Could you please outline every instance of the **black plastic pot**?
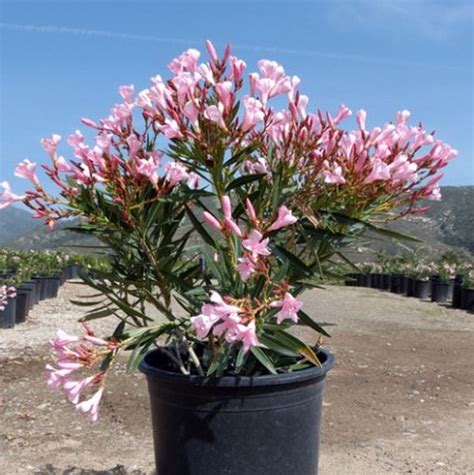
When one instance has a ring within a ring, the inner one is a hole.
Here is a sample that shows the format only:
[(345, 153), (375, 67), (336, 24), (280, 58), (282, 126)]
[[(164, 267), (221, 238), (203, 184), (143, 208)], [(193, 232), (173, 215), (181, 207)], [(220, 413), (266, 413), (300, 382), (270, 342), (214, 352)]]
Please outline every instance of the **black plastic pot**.
[(425, 281), (417, 279), (414, 282), (414, 296), (417, 298), (424, 299), (428, 299), (430, 295), (431, 287), (431, 282), (429, 281)]
[(146, 354), (139, 369), (146, 374), (150, 394), (157, 475), (294, 475), (316, 475), (318, 467), (319, 439), (322, 405), (322, 394), (325, 376), (334, 364), (334, 356), (325, 350), (318, 353), (324, 368), (312, 368), (292, 373), (254, 377), (233, 377), (211, 378), (195, 376), (185, 376), (169, 370), (167, 357), (157, 349)]
[(16, 291), (17, 295), (16, 300), (16, 305), (15, 322), (16, 324), (23, 323), (26, 319), (29, 309), (28, 304), (31, 299), (32, 290), (27, 287), (19, 286)]
[(371, 273), (369, 277), (370, 277), (370, 287), (373, 288), (377, 288), (377, 274), (373, 273)]
[(76, 264), (71, 264), (66, 267), (66, 276), (67, 280), (76, 279), (79, 277), (80, 265)]
[(414, 292), (414, 284), (415, 280), (411, 277), (406, 277), (406, 296), (409, 297), (414, 297), (415, 293)]
[(40, 299), (41, 301), (46, 299), (47, 297), (47, 286), (48, 284), (47, 277), (43, 276), (38, 276), (40, 277), (37, 277), (40, 283)]
[(0, 328), (13, 328), (15, 324), (16, 314), (16, 298), (8, 299), (7, 304), (4, 310), (0, 312)]
[(26, 281), (21, 284), (21, 287), (29, 290), (31, 292), (30, 293), (27, 299), (27, 308), (29, 312), (33, 307), (35, 303), (36, 297), (36, 282), (34, 281)]
[(403, 275), (400, 278), (400, 293), (404, 295), (408, 294), (407, 293), (408, 285), (408, 277)]
[(349, 273), (351, 274), (346, 274), (345, 279), (345, 285), (348, 286), (357, 286), (357, 278), (358, 274), (354, 273)]
[(454, 280), (453, 286), (452, 303), (453, 308), (461, 308), (462, 302), (462, 289), (463, 277), (461, 276), (456, 276)]
[(362, 274), (361, 281), (361, 286), (366, 287), (370, 287), (371, 285), (371, 275), (369, 274)]
[(382, 274), (382, 284), (381, 289), (384, 290), (388, 290), (390, 289), (391, 281), (391, 276), (388, 274)]
[(432, 282), (432, 284), (431, 301), (436, 302), (446, 302), (448, 298), (449, 286), (451, 285), (447, 282), (443, 282), (439, 280), (436, 280)]
[(35, 305), (39, 303), (40, 299), (41, 289), (41, 279), (36, 277), (33, 277), (31, 280), (35, 282), (36, 286), (35, 284), (34, 303)]
[(474, 289), (468, 288), (463, 288), (462, 291), (462, 301), (461, 306), (462, 304), (462, 309), (472, 312), (474, 312)]
[(391, 275), (390, 288), (390, 292), (395, 293), (401, 293), (401, 275), (397, 274), (393, 274)]
[(57, 297), (60, 285), (60, 277), (49, 277), (45, 279), (47, 280), (46, 288), (46, 298), (55, 298)]

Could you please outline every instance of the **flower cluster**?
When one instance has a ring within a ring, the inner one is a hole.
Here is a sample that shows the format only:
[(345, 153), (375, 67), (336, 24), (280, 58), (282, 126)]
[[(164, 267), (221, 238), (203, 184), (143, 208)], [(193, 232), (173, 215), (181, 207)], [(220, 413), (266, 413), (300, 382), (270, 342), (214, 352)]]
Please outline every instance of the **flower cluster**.
[[(56, 337), (49, 342), (56, 354), (56, 362), (57, 368), (47, 363), (46, 370), (48, 377), (48, 385), (50, 389), (57, 389), (62, 388), (68, 398), (78, 410), (88, 415), (92, 421), (96, 421), (98, 417), (98, 408), (104, 391), (105, 371), (100, 371), (81, 379), (73, 379), (81, 370), (91, 368), (106, 355), (116, 350), (115, 344), (96, 337), (89, 326), (85, 325), (87, 332), (84, 336), (80, 337), (66, 334), (63, 330), (58, 330)], [(96, 390), (94, 394), (85, 399), (83, 393), (92, 389)]]
[[(113, 340), (91, 340), (92, 335), (76, 340), (58, 340), (59, 369), (49, 368), (51, 386), (64, 388), (72, 401), (95, 417), (105, 374), (101, 372), (77, 382), (69, 379), (72, 372), (91, 365), (99, 355), (106, 356), (123, 340), (133, 352), (132, 365), (164, 333), (170, 346), (163, 349), (182, 373), (215, 376), (233, 373), (249, 375), (290, 371), (319, 363), (316, 348), (286, 330), (298, 321), (322, 335), (328, 334), (303, 311), (299, 294), (316, 285), (331, 257), (376, 218), (388, 220), (404, 214), (422, 212), (424, 199), (439, 199), (440, 170), (458, 153), (419, 125), (409, 125), (407, 111), (398, 112), (393, 123), (369, 129), (365, 110), (356, 111), (357, 130), (343, 130), (342, 125), (353, 113), (343, 104), (335, 114), (309, 109), (309, 98), (299, 91), (300, 78), (288, 75), (280, 64), (265, 58), (258, 62), (258, 71), (248, 72), (246, 62), (232, 54), (229, 46), (219, 58), (212, 43), (206, 42), (209, 59), (202, 62), (200, 52), (191, 48), (169, 63), (170, 77), (154, 76), (149, 87), (137, 92), (132, 84), (119, 87), (120, 102), (114, 105), (106, 118), (100, 120), (82, 119), (83, 124), (95, 132), (95, 141), (89, 145), (79, 130), (67, 138), (73, 154), (70, 160), (59, 154), (61, 136), (55, 134), (41, 142), (52, 163), (41, 167), (60, 192), (50, 195), (37, 176), (37, 165), (27, 160), (19, 164), (14, 174), (30, 181), (33, 187), (23, 195), (14, 194), (6, 182), (1, 183), (0, 208), (21, 200), (51, 227), (62, 218), (77, 217), (81, 231), (92, 235), (108, 247), (110, 267), (84, 279), (104, 297), (88, 315), (92, 318), (113, 315), (120, 319)], [(151, 305), (169, 320), (150, 325), (150, 316), (144, 311)], [(77, 394), (91, 386), (100, 387), (93, 399), (79, 402)], [(186, 316), (176, 316), (173, 303), (179, 304)], [(280, 111), (275, 104), (286, 104)]]
[(12, 286), (0, 285), (0, 311), (4, 311), (8, 303), (8, 299), (12, 299), (16, 297), (16, 288)]

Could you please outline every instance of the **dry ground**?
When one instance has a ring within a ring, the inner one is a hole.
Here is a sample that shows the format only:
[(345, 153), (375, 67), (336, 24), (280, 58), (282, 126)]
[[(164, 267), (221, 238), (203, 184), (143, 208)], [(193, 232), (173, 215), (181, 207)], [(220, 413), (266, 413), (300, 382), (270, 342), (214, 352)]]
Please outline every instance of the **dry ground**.
[[(336, 323), (331, 329), (333, 336), (327, 343), (338, 359), (328, 377), (325, 395), (320, 468), (321, 475), (407, 473), (474, 474), (474, 315), (429, 303), (368, 289), (329, 287), (308, 293), (305, 299), (307, 312), (319, 319)], [(142, 374), (125, 375), (123, 364), (119, 364), (110, 378), (99, 422), (91, 423), (75, 411), (62, 395), (47, 390), (42, 370), (51, 353), (46, 343), (58, 327), (78, 334), (79, 326), (75, 321), (80, 315), (81, 309), (70, 304), (67, 300), (85, 291), (70, 283), (61, 289), (59, 299), (43, 302), (35, 308), (27, 323), (10, 330), (0, 330), (0, 474), (150, 474), (153, 469), (153, 455), (146, 383)], [(108, 325), (101, 322), (98, 326), (105, 330)]]

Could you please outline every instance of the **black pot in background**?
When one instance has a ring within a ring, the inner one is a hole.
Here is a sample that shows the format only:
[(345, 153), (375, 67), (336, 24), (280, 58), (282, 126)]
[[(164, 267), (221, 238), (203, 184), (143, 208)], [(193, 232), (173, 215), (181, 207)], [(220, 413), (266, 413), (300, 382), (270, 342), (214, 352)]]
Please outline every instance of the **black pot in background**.
[(362, 274), (361, 282), (362, 282), (361, 286), (366, 287), (370, 287), (371, 285), (371, 275), (369, 274)]
[(354, 273), (348, 273), (350, 274), (346, 274), (345, 283), (346, 286), (357, 286), (357, 278), (358, 274)]
[(324, 368), (312, 368), (292, 373), (254, 377), (233, 377), (211, 378), (195, 376), (185, 376), (169, 370), (165, 355), (157, 349), (146, 354), (139, 369), (146, 374), (151, 402), (152, 419), (157, 475), (206, 475), (217, 474), (262, 475), (316, 475), (318, 469), (320, 424), (321, 420), (323, 386), (326, 373), (333, 366), (334, 357), (326, 351), (318, 353)]
[(0, 328), (13, 328), (15, 324), (16, 314), (16, 298), (8, 299), (7, 304), (4, 310), (0, 312)]
[(66, 268), (66, 274), (67, 280), (76, 279), (79, 277), (80, 265), (76, 264), (69, 264)]
[(406, 296), (409, 297), (414, 297), (415, 293), (414, 292), (414, 285), (415, 279), (414, 279), (411, 277), (406, 277), (406, 286), (407, 284), (406, 292)]
[(393, 274), (391, 275), (390, 288), (390, 292), (395, 293), (400, 293), (401, 285), (401, 275), (397, 274)]
[(31, 280), (35, 282), (36, 286), (35, 285), (34, 303), (35, 305), (39, 303), (40, 299), (41, 291), (41, 279), (37, 277), (32, 277)]
[(47, 297), (47, 277), (43, 276), (34, 277), (39, 280), (40, 284), (40, 301), (45, 300)]
[(461, 301), (462, 294), (462, 290), (463, 276), (456, 276), (454, 280), (453, 286), (452, 303), (453, 308), (461, 308), (462, 300)]
[(436, 302), (446, 302), (448, 298), (449, 286), (451, 285), (447, 282), (443, 282), (439, 280), (436, 280), (432, 282), (432, 284), (431, 301)]
[(429, 281), (425, 281), (417, 279), (414, 282), (414, 296), (417, 298), (424, 299), (428, 299), (430, 296), (431, 286), (431, 282)]
[(461, 303), (462, 307), (461, 308), (468, 311), (473, 312), (474, 312), (474, 289), (468, 288), (462, 288), (462, 292), (461, 297), (462, 301)]
[(46, 278), (47, 283), (46, 286), (46, 298), (55, 298), (57, 297), (60, 285), (60, 278), (59, 276), (57, 277), (50, 277)]
[(370, 276), (370, 287), (373, 288), (377, 288), (377, 274), (375, 273), (371, 273)]
[(60, 282), (60, 286), (64, 285), (64, 284), (66, 281), (66, 271), (64, 268), (59, 275)]
[(391, 280), (391, 276), (388, 274), (382, 274), (382, 284), (381, 289), (384, 290), (390, 290)]
[(17, 287), (16, 307), (15, 320), (15, 324), (23, 323), (26, 319), (29, 310), (28, 303), (31, 299), (32, 289), (28, 287), (19, 286), (21, 287)]
[(408, 287), (408, 277), (404, 275), (403, 274), (400, 278), (400, 293), (404, 295), (408, 294), (407, 293)]
[(29, 312), (33, 307), (35, 303), (36, 297), (36, 282), (34, 281), (26, 281), (22, 283), (21, 287), (24, 288), (31, 290), (27, 300), (27, 306)]

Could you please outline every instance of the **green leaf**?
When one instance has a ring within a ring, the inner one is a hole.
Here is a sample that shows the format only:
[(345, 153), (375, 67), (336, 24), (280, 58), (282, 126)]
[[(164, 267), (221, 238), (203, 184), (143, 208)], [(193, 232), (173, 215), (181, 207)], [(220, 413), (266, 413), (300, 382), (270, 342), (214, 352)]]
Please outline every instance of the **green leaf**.
[(250, 350), (251, 352), (260, 363), (272, 374), (277, 374), (277, 371), (273, 364), (262, 348), (256, 347), (252, 347)]
[(316, 322), (307, 314), (303, 311), (301, 309), (298, 313), (299, 319), (299, 324), (303, 324), (311, 328), (317, 332), (327, 337), (331, 336), (323, 329), (321, 325)]
[(313, 270), (292, 253), (281, 246), (275, 244), (271, 245), (272, 253), (278, 257), (283, 262), (287, 261), (291, 267), (299, 273), (309, 277), (313, 275)]
[(106, 308), (104, 309), (98, 310), (87, 314), (79, 319), (79, 322), (86, 322), (88, 321), (102, 318), (107, 317), (114, 314), (114, 312), (118, 310), (115, 308)]
[(261, 179), (263, 177), (267, 175), (265, 174), (252, 174), (250, 175), (243, 175), (235, 179), (227, 185), (226, 190), (226, 192), (228, 192), (235, 188), (248, 184)]
[(215, 248), (217, 247), (215, 242), (214, 240), (206, 230), (188, 206), (186, 206), (186, 209), (188, 216), (197, 232), (200, 234), (204, 241), (212, 247)]

